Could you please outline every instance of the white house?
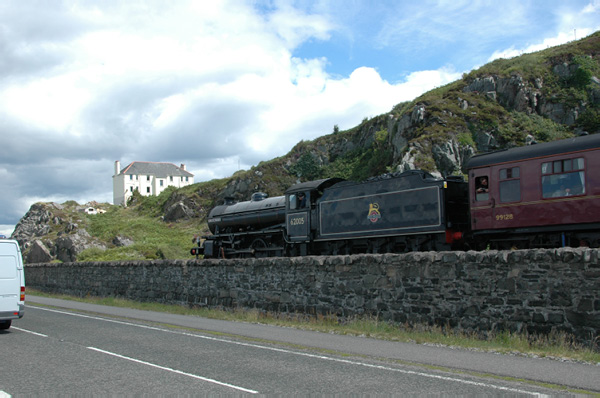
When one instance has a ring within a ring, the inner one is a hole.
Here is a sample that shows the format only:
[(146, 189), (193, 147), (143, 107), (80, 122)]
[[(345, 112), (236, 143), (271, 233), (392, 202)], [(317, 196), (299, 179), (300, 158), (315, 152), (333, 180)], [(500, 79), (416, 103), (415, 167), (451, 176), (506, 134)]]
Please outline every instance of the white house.
[(115, 161), (115, 175), (113, 175), (113, 203), (116, 205), (126, 205), (128, 200), (136, 189), (143, 196), (158, 195), (169, 186), (174, 186), (178, 188), (193, 184), (194, 174), (187, 172), (184, 164), (178, 167), (170, 163), (148, 162), (133, 162), (121, 170), (120, 161)]

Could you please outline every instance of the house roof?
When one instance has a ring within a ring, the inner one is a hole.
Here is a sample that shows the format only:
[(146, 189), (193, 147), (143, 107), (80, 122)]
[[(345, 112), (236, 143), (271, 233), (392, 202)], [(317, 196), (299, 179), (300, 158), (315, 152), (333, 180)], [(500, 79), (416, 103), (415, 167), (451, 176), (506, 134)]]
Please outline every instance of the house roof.
[(193, 177), (193, 174), (171, 163), (151, 162), (133, 162), (121, 170), (120, 174), (132, 175), (152, 175), (159, 178), (165, 178), (169, 176), (182, 176)]

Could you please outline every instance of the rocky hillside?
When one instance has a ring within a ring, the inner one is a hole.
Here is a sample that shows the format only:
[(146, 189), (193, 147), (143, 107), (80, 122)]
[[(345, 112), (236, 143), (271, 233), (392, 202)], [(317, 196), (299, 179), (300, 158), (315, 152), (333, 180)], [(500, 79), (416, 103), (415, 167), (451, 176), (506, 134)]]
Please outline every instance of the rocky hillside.
[[(421, 169), (440, 175), (463, 174), (468, 160), (473, 154), (502, 148), (525, 145), (529, 141), (543, 142), (572, 136), (576, 134), (600, 132), (600, 32), (578, 41), (510, 59), (500, 59), (464, 75), (462, 79), (431, 91), (412, 101), (396, 105), (390, 112), (370, 119), (365, 118), (361, 124), (347, 131), (341, 131), (334, 125), (332, 133), (311, 141), (301, 141), (285, 156), (261, 163), (250, 170), (238, 172), (229, 178), (196, 184), (179, 190), (168, 190), (157, 198), (136, 197), (127, 211), (142, 217), (160, 220), (175, 229), (183, 225), (185, 230), (206, 230), (205, 218), (211, 207), (227, 196), (246, 201), (254, 191), (262, 191), (272, 196), (278, 195), (295, 182), (325, 177), (340, 177), (359, 181), (386, 172)], [(61, 217), (66, 206), (54, 204), (35, 204), (16, 227), (13, 237), (20, 241), (27, 254), (48, 252), (51, 259), (66, 261), (80, 260), (82, 255), (89, 260), (115, 252), (114, 260), (132, 254), (118, 245), (118, 230), (100, 238), (78, 223), (65, 220), (77, 217)], [(150, 257), (157, 256), (156, 251), (150, 250)], [(32, 255), (30, 262), (40, 259)]]
[(29, 210), (15, 228), (12, 238), (17, 239), (26, 254), (25, 259), (27, 263), (49, 262), (55, 259), (64, 262), (75, 261), (80, 253), (84, 250), (94, 247), (105, 249), (105, 244), (97, 239), (91, 236), (85, 228), (84, 220), (86, 216), (85, 209), (93, 207), (97, 212), (98, 204), (92, 203), (83, 206), (71, 201), (63, 204), (51, 203), (37, 203), (31, 206)]

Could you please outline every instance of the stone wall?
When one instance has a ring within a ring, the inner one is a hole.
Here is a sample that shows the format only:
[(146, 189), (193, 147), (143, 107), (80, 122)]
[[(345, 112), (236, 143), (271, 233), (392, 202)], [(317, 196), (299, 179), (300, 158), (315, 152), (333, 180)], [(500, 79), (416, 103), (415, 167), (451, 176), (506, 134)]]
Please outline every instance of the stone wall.
[(275, 312), (336, 315), (345, 318), (361, 315), (373, 315), (385, 320), (413, 324), (448, 325), (466, 331), (508, 330), (544, 333), (556, 330), (572, 333), (582, 340), (593, 341), (600, 333), (600, 270), (598, 249), (554, 249), (544, 250), (421, 253), (233, 260), (180, 260), (45, 264), (30, 264), (26, 266), (26, 282), (29, 287), (49, 292), (58, 292), (78, 296), (113, 296), (143, 301), (214, 307), (243, 307)]

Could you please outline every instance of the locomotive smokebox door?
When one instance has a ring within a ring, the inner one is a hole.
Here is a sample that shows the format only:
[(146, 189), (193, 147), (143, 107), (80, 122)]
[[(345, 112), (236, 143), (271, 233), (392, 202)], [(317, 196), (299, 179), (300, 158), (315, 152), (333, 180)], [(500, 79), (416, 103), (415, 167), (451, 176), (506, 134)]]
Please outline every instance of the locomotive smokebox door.
[(288, 197), (286, 223), (287, 231), (289, 239), (293, 241), (305, 241), (309, 238), (310, 224), (309, 209), (310, 211), (308, 194), (304, 192), (299, 192), (294, 194), (290, 194)]

